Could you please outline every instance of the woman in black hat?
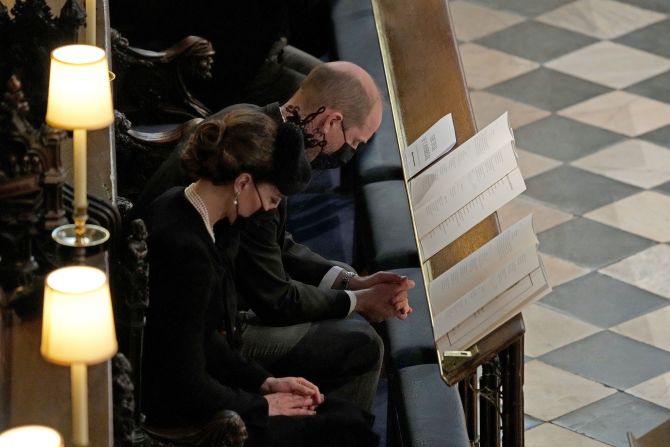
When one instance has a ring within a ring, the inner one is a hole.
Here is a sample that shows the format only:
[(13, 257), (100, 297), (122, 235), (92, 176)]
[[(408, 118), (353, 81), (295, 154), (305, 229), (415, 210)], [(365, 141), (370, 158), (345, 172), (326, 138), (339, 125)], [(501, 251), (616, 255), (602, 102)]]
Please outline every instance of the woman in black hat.
[(304, 190), (310, 178), (310, 167), (304, 155), (303, 139), (299, 129), (290, 123), (280, 125), (263, 113), (249, 109), (238, 109), (220, 119), (203, 122), (193, 132), (182, 158), (185, 167), (198, 180), (187, 187), (170, 189), (153, 202), (148, 213), (150, 277), (150, 303), (148, 312), (143, 369), (143, 408), (149, 424), (167, 427), (202, 426), (224, 410), (234, 410), (244, 419), (249, 435), (247, 446), (280, 445), (375, 445), (375, 437), (369, 430), (369, 418), (359, 410), (343, 402), (326, 401), (315, 385), (303, 378), (294, 377), (274, 378), (260, 366), (242, 357), (234, 348), (237, 343), (235, 335), (236, 295), (233, 277), (240, 228), (249, 216), (260, 210), (270, 210), (277, 207), (283, 196)]

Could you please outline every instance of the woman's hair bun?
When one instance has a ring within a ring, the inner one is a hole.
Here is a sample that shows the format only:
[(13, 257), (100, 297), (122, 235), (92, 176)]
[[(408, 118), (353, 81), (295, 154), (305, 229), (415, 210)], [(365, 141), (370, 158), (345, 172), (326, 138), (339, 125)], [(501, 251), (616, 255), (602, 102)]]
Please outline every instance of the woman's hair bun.
[(191, 134), (181, 158), (183, 165), (192, 177), (208, 179), (215, 184), (222, 184), (234, 180), (241, 172), (249, 172), (257, 182), (269, 182), (275, 184), (282, 194), (289, 195), (304, 190), (308, 184), (311, 176), (311, 168), (305, 156), (303, 133), (299, 127), (291, 123), (279, 124), (262, 111), (251, 108), (239, 108), (228, 113), (224, 116), (209, 119), (199, 124)]
[(218, 148), (224, 136), (226, 127), (224, 122), (217, 123), (210, 121), (205, 121), (196, 128), (196, 133), (197, 143), (201, 148), (205, 148), (209, 151), (214, 150)]

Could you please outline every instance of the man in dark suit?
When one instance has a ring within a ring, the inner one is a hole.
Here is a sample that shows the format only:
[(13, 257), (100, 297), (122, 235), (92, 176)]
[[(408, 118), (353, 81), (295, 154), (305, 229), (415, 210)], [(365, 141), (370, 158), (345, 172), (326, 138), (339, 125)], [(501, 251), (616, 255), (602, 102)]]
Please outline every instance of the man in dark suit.
[[(383, 343), (372, 327), (360, 318), (349, 318), (356, 312), (369, 321), (376, 322), (395, 317), (404, 318), (412, 311), (407, 301), (407, 290), (415, 285), (412, 281), (389, 272), (378, 272), (369, 276), (359, 277), (350, 266), (326, 259), (294, 241), (286, 231), (286, 208), (284, 202), (276, 212), (257, 213), (243, 228), (237, 264), (236, 281), (241, 303), (251, 310), (239, 324), (242, 353), (256, 360), (277, 375), (301, 375), (314, 382), (327, 394), (349, 399), (367, 410), (371, 407), (383, 357)], [(295, 94), (283, 105), (271, 104), (261, 109), (278, 121), (293, 121), (301, 126), (305, 140), (307, 157), (315, 168), (335, 167), (349, 160), (360, 143), (366, 143), (380, 125), (382, 110), (380, 94), (370, 75), (355, 64), (344, 62), (335, 62), (320, 65), (312, 71)], [(179, 162), (179, 150), (176, 150), (149, 181), (137, 204), (139, 211), (170, 186), (190, 183)], [(213, 117), (224, 115), (238, 106), (232, 106), (217, 113)]]

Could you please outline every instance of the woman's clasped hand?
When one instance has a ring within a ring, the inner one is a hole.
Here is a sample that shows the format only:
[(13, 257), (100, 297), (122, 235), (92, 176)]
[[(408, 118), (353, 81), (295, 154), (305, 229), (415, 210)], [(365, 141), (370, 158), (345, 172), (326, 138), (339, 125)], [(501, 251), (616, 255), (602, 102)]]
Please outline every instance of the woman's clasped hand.
[(268, 402), (269, 416), (275, 416), (282, 415), (287, 416), (314, 415), (319, 404), (323, 403), (324, 399), (324, 395), (320, 393), (318, 387), (304, 378), (296, 377), (284, 377), (280, 378), (268, 377), (261, 387), (261, 391)]

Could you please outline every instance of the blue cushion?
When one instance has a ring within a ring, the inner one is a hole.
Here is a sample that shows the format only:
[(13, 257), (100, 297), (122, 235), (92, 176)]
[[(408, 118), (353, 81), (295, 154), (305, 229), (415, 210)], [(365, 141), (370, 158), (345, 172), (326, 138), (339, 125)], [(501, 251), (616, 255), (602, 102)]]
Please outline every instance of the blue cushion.
[(390, 392), (393, 403), (391, 410), (393, 413), (392, 417), (398, 421), (397, 429), (403, 446), (440, 447), (470, 447), (463, 408), (457, 386), (450, 387), (441, 378), (437, 364), (427, 364), (408, 367), (400, 370), (395, 378), (390, 381)]
[(362, 210), (369, 226), (369, 235), (361, 241), (364, 245), (370, 271), (415, 267), (419, 265), (417, 246), (412, 227), (409, 207), (405, 184), (401, 179), (364, 184), (361, 189), (362, 201)]

